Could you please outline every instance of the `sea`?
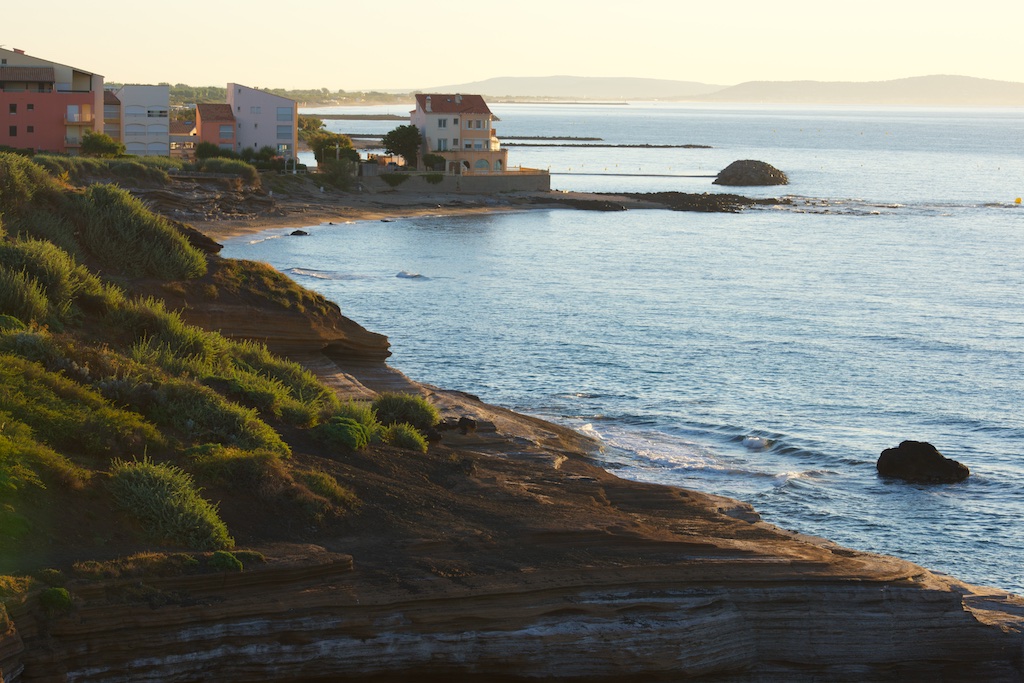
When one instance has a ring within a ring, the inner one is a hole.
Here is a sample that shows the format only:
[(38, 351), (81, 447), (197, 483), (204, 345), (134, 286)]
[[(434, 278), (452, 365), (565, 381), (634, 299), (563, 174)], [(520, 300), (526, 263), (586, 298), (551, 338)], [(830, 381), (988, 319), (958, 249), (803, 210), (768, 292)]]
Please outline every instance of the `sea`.
[[(417, 380), (478, 395), (484, 400), (576, 428), (601, 444), (600, 463), (623, 478), (677, 485), (748, 501), (768, 523), (861, 550), (895, 555), (966, 581), (1024, 594), (1024, 205), (1024, 109), (633, 103), (623, 104), (493, 104), (497, 133), (509, 147), (509, 165), (551, 170), (554, 191), (617, 192), (731, 192), (779, 201), (731, 215), (640, 209), (609, 213), (546, 208), (463, 216), (446, 212), (397, 220), (305, 225), (309, 237), (286, 237), (291, 227), (227, 240), (224, 256), (263, 260), (338, 303), (345, 315), (391, 339), (391, 365)], [(881, 451), (905, 440), (927, 441), (970, 468), (971, 477), (956, 485), (920, 485), (878, 477), (875, 464)], [(711, 183), (718, 170), (741, 158), (765, 161), (788, 173), (788, 186), (726, 189)], [(328, 129), (351, 134), (383, 134), (402, 122), (331, 120)], [(407, 115), (407, 105), (302, 111)]]

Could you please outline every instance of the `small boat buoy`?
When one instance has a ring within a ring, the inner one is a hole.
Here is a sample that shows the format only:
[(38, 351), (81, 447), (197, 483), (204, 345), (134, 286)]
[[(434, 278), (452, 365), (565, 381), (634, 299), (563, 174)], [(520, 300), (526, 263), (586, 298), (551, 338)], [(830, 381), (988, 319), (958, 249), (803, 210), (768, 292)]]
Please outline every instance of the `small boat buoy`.
[(1019, 205), (1022, 203), (1022, 199), (1021, 197), (1017, 197), (1015, 200), (1015, 204)]

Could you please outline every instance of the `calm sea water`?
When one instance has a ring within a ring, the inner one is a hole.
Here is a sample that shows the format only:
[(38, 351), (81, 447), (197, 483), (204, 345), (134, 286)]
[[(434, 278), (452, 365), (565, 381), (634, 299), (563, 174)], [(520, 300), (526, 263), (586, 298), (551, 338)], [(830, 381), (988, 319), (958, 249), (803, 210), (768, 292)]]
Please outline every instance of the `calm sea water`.
[[(339, 303), (346, 315), (392, 339), (392, 365), (422, 381), (476, 393), (486, 400), (576, 427), (602, 440), (606, 465), (625, 477), (676, 484), (747, 500), (771, 523), (857, 548), (900, 556), (967, 580), (1024, 593), (1024, 209), (1013, 202), (1024, 190), (1024, 110), (803, 108), (636, 104), (626, 106), (496, 105), (499, 135), (598, 137), (611, 144), (703, 144), (712, 149), (513, 147), (509, 164), (552, 169), (556, 189), (721, 191), (706, 178), (736, 159), (766, 160), (790, 174), (789, 187), (743, 190), (753, 196), (790, 195), (795, 204), (724, 215), (650, 211), (603, 213), (551, 210), (468, 217), (447, 216), (311, 227), (309, 238), (283, 238), (289, 229), (228, 241), (224, 255), (265, 260)], [(926, 440), (972, 469), (970, 480), (953, 486), (919, 486), (878, 479), (874, 465), (879, 452), (905, 439)], [(396, 123), (339, 121), (331, 126), (340, 132), (386, 132)]]

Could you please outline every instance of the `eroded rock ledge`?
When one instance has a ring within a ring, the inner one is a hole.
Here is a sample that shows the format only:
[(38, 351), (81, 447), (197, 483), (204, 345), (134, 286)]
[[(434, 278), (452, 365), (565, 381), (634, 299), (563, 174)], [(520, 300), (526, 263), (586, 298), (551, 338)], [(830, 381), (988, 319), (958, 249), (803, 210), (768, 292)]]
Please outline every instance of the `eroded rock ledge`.
[[(315, 371), (344, 397), (369, 397), (382, 390), (416, 391), (428, 395), (447, 417), (470, 417), (478, 427), (468, 434), (450, 432), (425, 455), (386, 459), (353, 453), (343, 464), (357, 474), (364, 509), (347, 525), (304, 544), (255, 545), (270, 561), (240, 574), (69, 583), (75, 609), (62, 616), (46, 616), (33, 595), (10, 609), (13, 624), (0, 636), (0, 680), (4, 683), (150, 681), (525, 680), (874, 681), (1018, 681), (1024, 679), (1024, 599), (994, 590), (975, 588), (899, 559), (854, 551), (767, 525), (743, 502), (682, 489), (622, 480), (594, 464), (590, 441), (566, 428), (483, 403), (471, 395), (419, 384), (386, 366), (386, 338), (368, 332), (331, 309), (304, 313), (264, 310), (241, 297), (186, 309), (187, 318), (230, 335), (262, 338)], [(175, 598), (154, 602), (138, 597), (157, 594)]]

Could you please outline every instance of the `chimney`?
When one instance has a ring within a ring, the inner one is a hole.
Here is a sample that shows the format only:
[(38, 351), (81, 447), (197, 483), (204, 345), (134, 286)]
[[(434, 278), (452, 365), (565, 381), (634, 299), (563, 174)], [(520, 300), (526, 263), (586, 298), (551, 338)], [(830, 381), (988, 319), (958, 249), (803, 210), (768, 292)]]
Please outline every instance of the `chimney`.
[(432, 112), (432, 107), (431, 96), (427, 95), (425, 99), (425, 111), (428, 112)]
[(462, 98), (461, 94), (456, 94), (455, 100), (457, 105), (462, 103)]
[(25, 51), (21, 49), (15, 48), (13, 48), (13, 52), (23, 55), (25, 54)]

